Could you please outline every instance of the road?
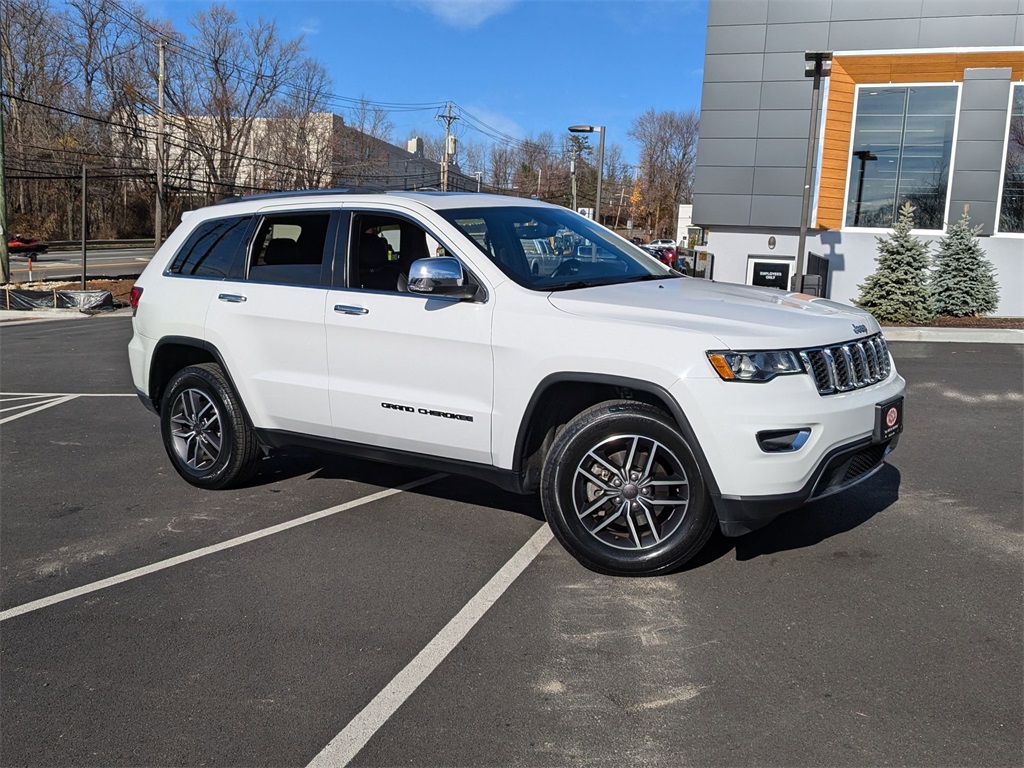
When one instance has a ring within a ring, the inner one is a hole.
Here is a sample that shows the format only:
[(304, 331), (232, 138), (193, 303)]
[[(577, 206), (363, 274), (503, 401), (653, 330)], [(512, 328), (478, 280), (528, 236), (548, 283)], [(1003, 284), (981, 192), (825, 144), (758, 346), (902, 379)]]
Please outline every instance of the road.
[[(154, 252), (152, 246), (143, 248), (99, 249), (87, 251), (87, 277), (111, 277), (125, 275), (138, 275), (150, 260)], [(79, 279), (81, 275), (81, 251), (51, 251), (33, 259), (32, 280), (52, 280)], [(12, 254), (9, 261), (11, 274), (10, 278), (13, 283), (27, 282), (29, 277), (27, 257)]]
[(1024, 649), (1022, 477), (1024, 470), (1024, 346), (892, 343), (898, 367), (909, 382), (905, 432), (889, 466), (865, 484), (782, 517), (766, 528), (738, 539), (713, 538), (706, 552), (682, 572), (650, 579), (617, 579), (586, 572), (554, 542), (547, 542), (538, 503), (469, 480), (298, 451), (265, 459), (254, 482), (236, 490), (205, 493), (182, 482), (161, 447), (158, 420), (136, 401), (126, 363), (129, 319), (99, 316), (79, 321), (0, 326), (3, 393), (0, 397), (0, 513), (0, 681), (0, 765), (311, 765), (332, 742), (351, 766), (731, 766), (1020, 765), (1024, 747)]

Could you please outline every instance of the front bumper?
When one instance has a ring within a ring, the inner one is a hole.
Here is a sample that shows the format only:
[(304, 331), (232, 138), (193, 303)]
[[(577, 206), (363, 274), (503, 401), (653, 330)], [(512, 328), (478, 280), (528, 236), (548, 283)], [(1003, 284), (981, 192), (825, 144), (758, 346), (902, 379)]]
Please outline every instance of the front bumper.
[(797, 492), (767, 496), (725, 496), (712, 494), (722, 533), (727, 536), (739, 536), (763, 527), (780, 515), (804, 504), (839, 492), (870, 478), (884, 465), (885, 458), (896, 448), (899, 439), (898, 435), (889, 441), (874, 443), (870, 440), (861, 440), (834, 450), (825, 456), (805, 486)]
[[(878, 406), (904, 396), (906, 382), (894, 370), (883, 382), (853, 391), (821, 396), (809, 375), (782, 376), (764, 384), (729, 382), (708, 378), (679, 380), (672, 390), (702, 450), (711, 493), (723, 533), (737, 536), (765, 525), (775, 517), (806, 502), (830, 494), (868, 478), (881, 467), (887, 454), (894, 448), (897, 440), (883, 441), (875, 436)], [(803, 433), (795, 448), (776, 452), (758, 442), (758, 435), (785, 434)]]

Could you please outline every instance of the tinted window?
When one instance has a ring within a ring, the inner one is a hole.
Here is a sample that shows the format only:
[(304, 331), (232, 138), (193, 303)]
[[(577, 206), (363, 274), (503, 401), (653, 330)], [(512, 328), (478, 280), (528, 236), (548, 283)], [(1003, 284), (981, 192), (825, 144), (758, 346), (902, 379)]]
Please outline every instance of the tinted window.
[(304, 285), (320, 285), (330, 213), (273, 214), (264, 218), (254, 239), (248, 275), (249, 280)]
[(239, 217), (226, 219), (213, 220), (200, 224), (177, 253), (168, 271), (176, 274), (223, 278), (228, 277), (236, 255), (243, 244), (251, 217)]
[(403, 218), (375, 213), (354, 214), (350, 247), (349, 279), (351, 287), (382, 291), (394, 291), (403, 290), (403, 277), (407, 277), (410, 264), (414, 261), (432, 255), (443, 255), (444, 249), (419, 226)]
[(1024, 233), (1024, 85), (1015, 85), (1014, 90), (1007, 139), (1006, 160), (1002, 192), (999, 226), (1000, 232)]
[(891, 88), (863, 86), (859, 91), (855, 122), (846, 219), (846, 227), (891, 227), (899, 209), (907, 201), (915, 206), (915, 227), (921, 229), (941, 229), (946, 203), (958, 88), (954, 86), (920, 86)]

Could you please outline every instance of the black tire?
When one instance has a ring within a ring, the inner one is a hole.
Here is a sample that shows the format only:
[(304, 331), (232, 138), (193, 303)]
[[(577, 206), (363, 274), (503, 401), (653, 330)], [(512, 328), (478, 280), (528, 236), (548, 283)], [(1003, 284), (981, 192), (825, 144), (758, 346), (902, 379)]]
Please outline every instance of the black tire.
[(559, 542), (582, 564), (593, 571), (613, 575), (655, 575), (677, 569), (703, 549), (718, 520), (692, 449), (669, 417), (655, 406), (622, 400), (601, 403), (581, 412), (559, 431), (546, 457), (541, 474), (541, 502), (547, 520)]
[(252, 427), (232, 387), (218, 364), (205, 363), (184, 368), (174, 375), (166, 388), (161, 407), (161, 429), (164, 446), (176, 471), (189, 483), (200, 488), (217, 490), (241, 484), (251, 477), (256, 467), (260, 452)]

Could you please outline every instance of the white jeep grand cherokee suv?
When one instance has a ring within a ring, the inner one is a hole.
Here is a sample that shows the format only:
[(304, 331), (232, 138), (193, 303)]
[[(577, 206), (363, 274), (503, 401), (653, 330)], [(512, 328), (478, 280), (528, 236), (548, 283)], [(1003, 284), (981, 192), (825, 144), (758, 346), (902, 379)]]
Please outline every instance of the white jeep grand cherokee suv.
[[(531, 200), (488, 195), (328, 190), (249, 197), (191, 212), (168, 239), (136, 283), (130, 361), (138, 396), (160, 417), (165, 450), (182, 478), (212, 490), (246, 481), (268, 451), (298, 445), (483, 478), (513, 492), (539, 492), (546, 518), (562, 544), (586, 567), (611, 574), (653, 574), (675, 569), (699, 551), (717, 524), (726, 535), (740, 535), (811, 499), (820, 498), (872, 476), (898, 441), (905, 384), (894, 367), (876, 320), (855, 308), (804, 295), (686, 278), (613, 233), (567, 209)], [(550, 244), (560, 263), (540, 272), (531, 268), (529, 245), (541, 238)]]

